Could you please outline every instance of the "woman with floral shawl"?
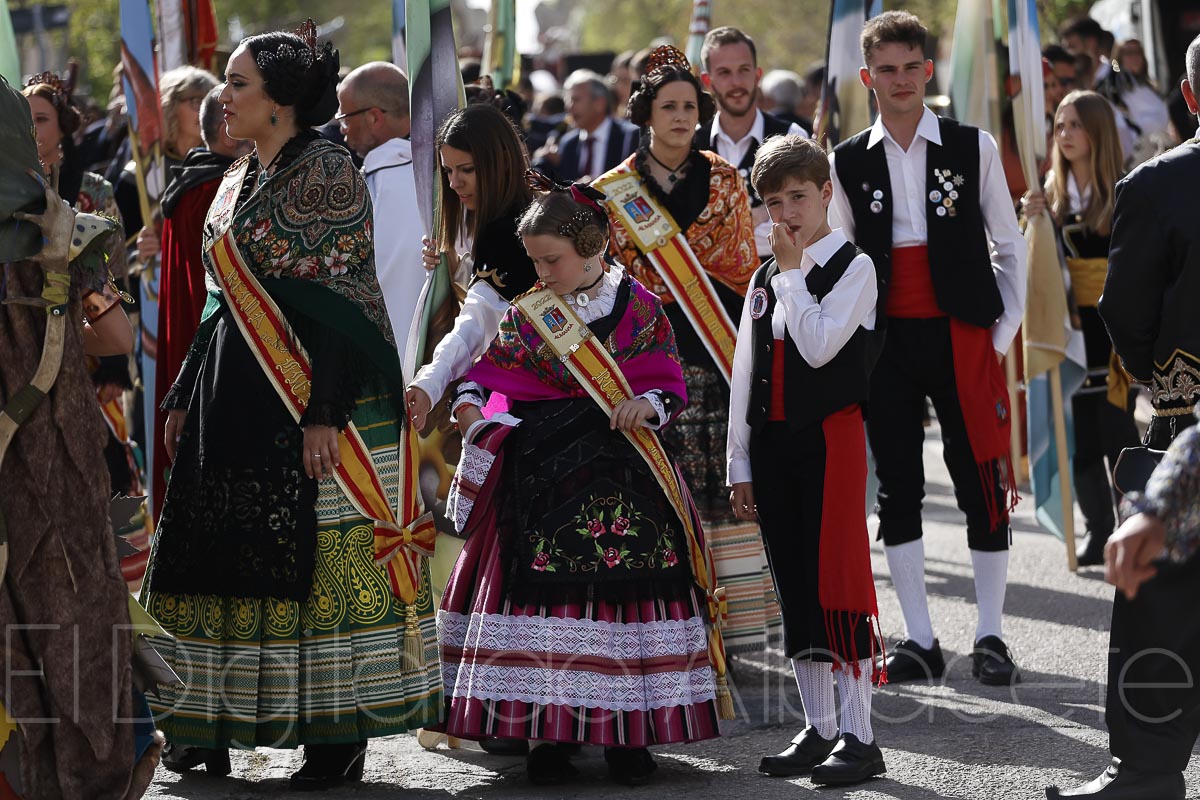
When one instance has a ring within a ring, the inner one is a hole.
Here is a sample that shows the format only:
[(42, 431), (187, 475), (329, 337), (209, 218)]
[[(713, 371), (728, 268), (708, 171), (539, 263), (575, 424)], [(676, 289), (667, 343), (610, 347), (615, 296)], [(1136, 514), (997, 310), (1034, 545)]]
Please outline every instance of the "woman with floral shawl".
[[(338, 57), (328, 44), (318, 48), (313, 27), (301, 33), (268, 33), (246, 39), (230, 58), (222, 97), (230, 136), (255, 140), (256, 152), (228, 171), (207, 218), (204, 247), (211, 296), (190, 353), (165, 401), (167, 453), (175, 459), (143, 593), (144, 604), (175, 638), (160, 648), (188, 688), (163, 692), (155, 710), (171, 744), (163, 765), (180, 772), (204, 762), (209, 772), (229, 773), (228, 747), (305, 747), (305, 766), (291, 778), (293, 788), (322, 788), (361, 778), (367, 740), (436, 723), (442, 699), (427, 569), (419, 562), (414, 601), (402, 602), (375, 560), (374, 526), (343, 487), (340, 465), (359, 451), (370, 453), (365, 468), (378, 474), (391, 508), (396, 507), (403, 380), (373, 262), (370, 201), (364, 181), (346, 151), (319, 138), (310, 128), (333, 116)], [(311, 362), (311, 373), (268, 378), (265, 359), (288, 348)], [(270, 314), (274, 304), (287, 324), (274, 340), (256, 340), (245, 326)], [(302, 414), (284, 398), (294, 384), (312, 391)], [(263, 301), (245, 304), (245, 287), (261, 288)], [(347, 448), (346, 431), (361, 437), (362, 449)], [(227, 269), (230, 263), (245, 265), (236, 284)]]

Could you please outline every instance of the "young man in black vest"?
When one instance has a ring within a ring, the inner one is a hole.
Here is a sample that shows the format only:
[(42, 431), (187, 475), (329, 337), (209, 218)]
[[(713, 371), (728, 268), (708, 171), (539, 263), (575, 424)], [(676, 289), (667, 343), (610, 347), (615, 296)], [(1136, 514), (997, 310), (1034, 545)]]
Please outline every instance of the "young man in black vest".
[[(771, 244), (775, 257), (756, 271), (742, 313), (733, 368), (727, 453), (732, 506), (738, 518), (759, 520), (784, 622), (786, 652), (792, 660), (804, 707), (806, 727), (781, 754), (763, 757), (759, 770), (773, 776), (809, 775), (818, 784), (853, 784), (885, 772), (882, 754), (874, 739), (870, 719), (877, 611), (864, 509), (867, 467), (861, 405), (868, 399), (870, 367), (878, 350), (874, 329), (878, 283), (872, 261), (826, 222), (826, 210), (833, 194), (826, 154), (818, 144), (798, 135), (770, 138), (758, 151), (751, 176), (772, 218)], [(842, 703), (839, 738), (834, 699), (835, 673)]]
[(864, 65), (859, 78), (875, 94), (880, 114), (874, 125), (839, 145), (831, 157), (834, 191), (829, 218), (872, 259), (881, 278), (878, 327), (886, 330), (885, 343), (871, 380), (866, 426), (879, 480), (879, 529), (906, 624), (907, 637), (892, 650), (887, 665), (889, 682), (941, 677), (946, 665), (930, 619), (925, 588), (922, 532), (924, 401), (932, 400), (940, 424), (944, 455), (959, 507), (965, 513), (978, 603), (978, 621), (973, 651), (973, 672), (986, 685), (1008, 685), (1017, 679), (1017, 669), (1002, 638), (1002, 612), (1006, 586), (1010, 532), (1008, 515), (1015, 500), (1015, 482), (1009, 458), (1010, 411), (1001, 361), (1021, 323), (1026, 285), (1026, 248), (1017, 225), (994, 138), (986, 132), (934, 116), (922, 103), (934, 66), (924, 55), (926, 28), (908, 12), (887, 12), (868, 21), (861, 36)]
[(734, 27), (725, 26), (713, 29), (706, 36), (701, 50), (702, 80), (715, 99), (719, 111), (708, 124), (701, 126), (696, 135), (695, 144), (699, 149), (713, 151), (736, 167), (745, 179), (751, 202), (757, 250), (764, 262), (770, 252), (768, 236), (772, 224), (748, 177), (758, 148), (770, 136), (792, 134), (807, 137), (808, 133), (798, 125), (757, 109), (757, 98), (763, 70), (757, 65), (755, 44), (749, 36)]
[[(1146, 492), (1127, 496), (1122, 511), (1138, 512), (1119, 529), (1106, 546), (1106, 579), (1118, 586), (1112, 613), (1105, 718), (1110, 737), (1111, 763), (1099, 777), (1073, 789), (1048, 788), (1046, 797), (1091, 797), (1109, 800), (1183, 800), (1186, 792), (1184, 775), (1200, 732), (1200, 618), (1194, 611), (1200, 604), (1200, 560), (1193, 549), (1173, 542), (1180, 527), (1195, 531), (1194, 520), (1171, 518), (1160, 476)], [(1153, 411), (1145, 443), (1153, 449), (1166, 450), (1175, 438), (1196, 424), (1195, 408), (1200, 401), (1200, 329), (1196, 322), (1196, 309), (1200, 304), (1200, 229), (1196, 224), (1194, 203), (1187, 201), (1200, 179), (1200, 133), (1195, 138), (1139, 166), (1117, 184), (1108, 275), (1098, 308), (1125, 369), (1138, 381), (1150, 386)], [(1193, 120), (1200, 111), (1200, 36), (1189, 45), (1181, 91)], [(1187, 482), (1179, 480), (1168, 493), (1190, 500)], [(1167, 539), (1163, 523), (1168, 523), (1173, 535)]]

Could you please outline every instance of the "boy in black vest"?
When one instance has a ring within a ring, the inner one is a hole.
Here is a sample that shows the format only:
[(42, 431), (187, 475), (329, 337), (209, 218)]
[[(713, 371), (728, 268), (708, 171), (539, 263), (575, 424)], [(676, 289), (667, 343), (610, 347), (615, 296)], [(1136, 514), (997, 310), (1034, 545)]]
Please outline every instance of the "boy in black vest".
[(1020, 323), (1024, 307), (1026, 247), (1018, 229), (995, 142), (990, 134), (934, 115), (923, 103), (926, 82), (932, 77), (933, 63), (924, 57), (926, 29), (908, 12), (888, 12), (868, 20), (861, 37), (865, 65), (859, 77), (877, 98), (880, 115), (873, 126), (837, 146), (831, 159), (834, 193), (829, 216), (872, 260), (881, 277), (878, 328), (887, 332), (882, 352), (871, 378), (867, 431), (879, 481), (879, 529), (907, 628), (906, 639), (893, 648), (886, 667), (890, 682), (941, 677), (946, 665), (932, 628), (926, 597), (922, 533), (924, 401), (931, 398), (940, 426), (945, 460), (959, 507), (965, 514), (977, 595), (978, 615), (972, 671), (984, 684), (1007, 685), (1017, 680), (1017, 669), (1002, 638), (1002, 614), (1008, 569), (1009, 513), (1017, 498), (1009, 451), (1010, 414), (1006, 383), (1000, 364)]
[[(759, 149), (750, 175), (773, 221), (769, 240), (775, 257), (755, 272), (741, 318), (733, 369), (727, 454), (732, 507), (739, 518), (759, 520), (784, 622), (786, 651), (792, 661), (803, 702), (806, 727), (781, 754), (763, 757), (759, 770), (770, 775), (810, 775), (819, 784), (853, 784), (886, 771), (870, 722), (877, 610), (865, 517), (866, 456), (861, 404), (867, 400), (871, 364), (877, 349), (874, 328), (878, 287), (872, 260), (827, 224), (826, 211), (832, 195), (828, 160), (817, 142), (789, 134), (768, 139)], [(835, 674), (841, 697), (840, 740), (834, 702)]]

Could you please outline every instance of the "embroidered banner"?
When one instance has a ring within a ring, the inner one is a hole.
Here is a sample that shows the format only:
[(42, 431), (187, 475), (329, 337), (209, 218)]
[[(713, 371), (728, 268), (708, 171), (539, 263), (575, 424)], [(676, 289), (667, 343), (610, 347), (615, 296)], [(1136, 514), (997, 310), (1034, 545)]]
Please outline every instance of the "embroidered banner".
[(675, 222), (646, 189), (640, 177), (624, 165), (614, 174), (598, 182), (596, 186), (607, 195), (609, 205), (633, 241), (654, 267), (668, 287), (728, 383), (731, 379), (737, 328), (722, 304), (708, 275)]

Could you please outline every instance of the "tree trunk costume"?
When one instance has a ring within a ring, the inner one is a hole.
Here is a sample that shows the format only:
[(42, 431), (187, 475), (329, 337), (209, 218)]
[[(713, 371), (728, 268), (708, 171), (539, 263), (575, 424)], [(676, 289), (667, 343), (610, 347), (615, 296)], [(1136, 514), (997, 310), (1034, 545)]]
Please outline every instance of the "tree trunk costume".
[[(81, 295), (90, 280), (84, 273), (50, 273), (29, 259), (41, 249), (42, 234), (35, 224), (12, 220), (13, 211), (41, 211), (43, 190), (27, 170), (40, 171), (28, 105), (4, 83), (0, 91), (0, 261), (5, 267), (4, 305), (0, 305), (0, 340), (5, 343), (0, 365), (0, 428), (16, 420), (18, 424), (0, 466), (0, 513), (7, 531), (7, 566), (0, 589), (0, 627), (10, 632), (4, 661), (11, 679), (0, 690), (4, 706), (17, 721), (22, 790), (26, 798), (123, 798), (128, 790), (135, 760), (134, 725), (115, 721), (133, 717), (129, 636), (114, 634), (114, 626), (129, 625), (126, 588), (121, 578), (108, 515), (108, 477), (102, 452), (106, 436), (83, 354)], [(31, 384), (45, 346), (56, 347), (46, 334), (49, 322), (62, 330), (61, 365), (46, 396), (17, 395)], [(41, 295), (50, 299), (50, 309), (10, 301)]]

